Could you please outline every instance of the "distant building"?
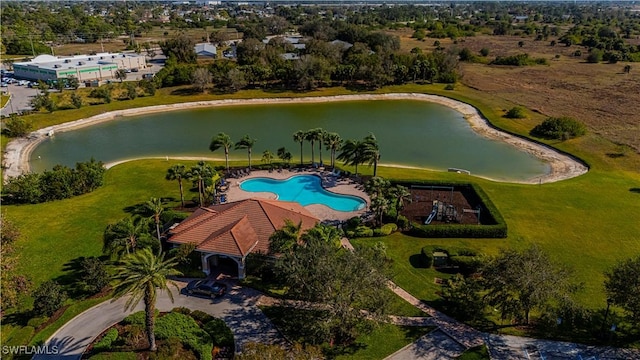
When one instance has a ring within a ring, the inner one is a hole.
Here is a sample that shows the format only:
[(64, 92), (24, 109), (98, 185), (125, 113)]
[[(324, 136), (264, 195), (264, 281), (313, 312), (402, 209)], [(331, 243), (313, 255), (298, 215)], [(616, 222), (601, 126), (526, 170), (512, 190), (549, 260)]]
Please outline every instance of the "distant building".
[(119, 69), (125, 69), (135, 71), (146, 67), (145, 56), (132, 53), (99, 53), (95, 55), (80, 55), (69, 57), (58, 57), (50, 55), (40, 55), (27, 62), (17, 62), (13, 64), (15, 77), (24, 79), (35, 80), (56, 80), (71, 77), (75, 77), (81, 81), (110, 79), (115, 77), (115, 72)]
[(196, 44), (194, 49), (197, 56), (202, 57), (213, 57), (213, 58), (217, 57), (217, 49), (215, 45), (208, 43), (199, 43), (197, 44)]

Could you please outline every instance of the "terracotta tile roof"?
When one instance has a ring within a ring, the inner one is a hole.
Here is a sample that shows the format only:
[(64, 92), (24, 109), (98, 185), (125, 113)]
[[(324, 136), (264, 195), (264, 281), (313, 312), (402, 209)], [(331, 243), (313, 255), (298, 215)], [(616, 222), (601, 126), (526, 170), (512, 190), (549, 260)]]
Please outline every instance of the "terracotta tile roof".
[(269, 246), (269, 238), (274, 231), (282, 227), (286, 218), (296, 223), (302, 222), (302, 231), (314, 226), (319, 220), (298, 203), (273, 200), (257, 199), (250, 199), (241, 201), (202, 208), (197, 210), (190, 216), (170, 231), (169, 243), (196, 243), (196, 250), (243, 257), (252, 251), (267, 253)]

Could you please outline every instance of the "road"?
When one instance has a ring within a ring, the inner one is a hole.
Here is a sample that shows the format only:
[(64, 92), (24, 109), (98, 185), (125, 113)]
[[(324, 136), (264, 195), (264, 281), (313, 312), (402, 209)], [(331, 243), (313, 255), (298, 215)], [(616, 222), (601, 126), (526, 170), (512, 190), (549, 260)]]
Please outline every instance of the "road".
[[(182, 289), (186, 286), (186, 282), (179, 282), (181, 293), (173, 288), (175, 303), (171, 302), (166, 292), (158, 293), (157, 309), (161, 311), (168, 311), (177, 307), (184, 307), (194, 310), (200, 310), (225, 321), (234, 334), (237, 350), (249, 342), (272, 343), (283, 343), (284, 339), (270, 321), (258, 308), (255, 303), (261, 294), (253, 290), (237, 286), (231, 287), (227, 294), (218, 299), (213, 299), (189, 296), (183, 293)], [(57, 352), (57, 354), (46, 354), (33, 356), (33, 360), (63, 360), (80, 359), (87, 346), (99, 335), (109, 327), (119, 322), (132, 312), (140, 311), (144, 308), (142, 302), (132, 311), (124, 311), (125, 298), (113, 302), (107, 301), (87, 310), (74, 318), (57, 331), (45, 344), (50, 353)]]

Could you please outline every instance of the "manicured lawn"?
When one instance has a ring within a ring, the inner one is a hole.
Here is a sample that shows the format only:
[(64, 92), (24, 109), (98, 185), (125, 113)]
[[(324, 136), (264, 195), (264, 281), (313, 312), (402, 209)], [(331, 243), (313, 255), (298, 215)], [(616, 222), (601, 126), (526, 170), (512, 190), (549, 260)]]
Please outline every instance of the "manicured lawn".
[[(336, 359), (382, 359), (398, 350), (434, 329), (430, 327), (412, 327), (398, 326), (390, 324), (380, 323), (375, 325), (370, 333), (358, 336), (353, 344), (345, 348), (325, 348), (327, 352), (332, 352)], [(279, 329), (287, 339), (294, 341), (305, 342), (310, 340), (299, 337), (304, 336), (289, 324), (287, 319), (296, 317), (296, 313), (302, 311), (298, 309), (277, 307), (265, 307), (261, 309)]]
[(0, 94), (0, 108), (3, 108), (8, 102), (10, 98), (10, 95)]
[(433, 329), (427, 327), (423, 328), (398, 326), (389, 324), (379, 324), (370, 334), (361, 336), (356, 339), (356, 346), (358, 349), (352, 353), (337, 356), (336, 359), (360, 359), (365, 360), (382, 359), (416, 340)]

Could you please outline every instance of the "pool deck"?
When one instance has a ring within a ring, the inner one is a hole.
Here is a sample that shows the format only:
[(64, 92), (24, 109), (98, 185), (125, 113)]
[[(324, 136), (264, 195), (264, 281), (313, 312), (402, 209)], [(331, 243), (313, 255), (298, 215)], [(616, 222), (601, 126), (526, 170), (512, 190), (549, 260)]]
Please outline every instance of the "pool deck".
[(238, 179), (230, 178), (226, 180), (228, 184), (227, 197), (227, 201), (236, 201), (254, 198), (276, 199), (276, 194), (267, 192), (248, 192), (241, 189), (239, 185), (244, 181), (253, 178), (262, 177), (282, 180), (297, 175), (316, 175), (321, 177), (323, 187), (328, 191), (338, 194), (350, 195), (359, 197), (367, 202), (367, 206), (362, 210), (346, 212), (334, 210), (324, 205), (316, 204), (305, 206), (306, 209), (319, 219), (323, 221), (328, 220), (338, 220), (342, 221), (347, 220), (355, 216), (359, 216), (366, 212), (370, 204), (369, 196), (350, 179), (333, 177), (330, 172), (319, 169), (296, 171), (291, 171), (284, 169), (280, 173), (276, 170), (271, 172), (264, 170), (257, 170), (251, 171), (251, 174)]

